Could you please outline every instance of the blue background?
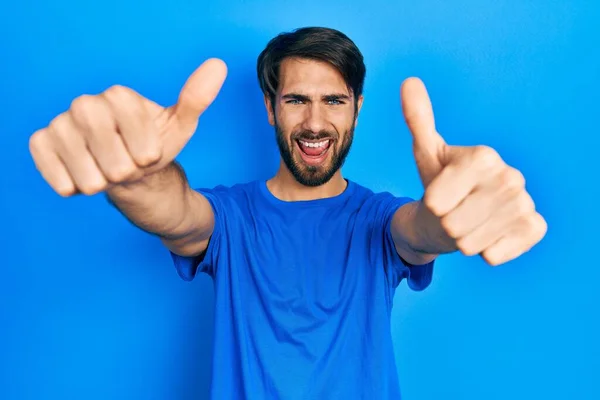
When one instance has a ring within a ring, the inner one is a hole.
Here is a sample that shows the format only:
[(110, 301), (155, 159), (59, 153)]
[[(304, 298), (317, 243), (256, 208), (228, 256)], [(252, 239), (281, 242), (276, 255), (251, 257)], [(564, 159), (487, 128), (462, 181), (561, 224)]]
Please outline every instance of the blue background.
[(400, 113), (399, 85), (407, 76), (418, 75), (428, 84), (440, 130), (450, 144), (491, 144), (511, 164), (525, 172), (529, 189), (550, 226), (547, 236), (532, 252), (500, 268), (488, 268), (479, 257), (445, 256), (439, 260), (431, 287), (421, 293), (410, 292), (403, 282), (394, 301), (393, 328), (400, 379), (405, 399), (600, 399), (599, 269), (596, 256), (598, 235), (598, 94), (600, 90), (600, 4), (591, 0), (468, 1), (318, 2), (253, 1), (235, 2), (105, 0), (101, 2), (23, 0), (0, 8), (0, 224), (0, 399), (202, 399), (208, 391), (212, 329), (213, 288), (206, 275), (186, 284), (177, 277), (169, 256), (156, 239), (132, 227), (99, 196), (64, 199), (54, 194), (38, 175), (28, 153), (28, 137), (68, 107), (74, 96), (99, 92), (114, 84), (127, 85), (165, 106), (173, 103), (184, 80), (205, 58), (220, 57), (229, 64), (229, 76), (218, 99), (206, 113), (196, 135), (179, 156), (194, 186), (210, 186), (269, 177), (278, 167), (278, 153), (255, 76), (255, 58), (273, 35), (305, 25), (323, 25), (341, 29), (357, 43), (365, 55), (367, 68), (365, 99), (354, 146), (344, 174), (376, 190), (418, 197), (422, 191), (412, 159), (410, 137)]

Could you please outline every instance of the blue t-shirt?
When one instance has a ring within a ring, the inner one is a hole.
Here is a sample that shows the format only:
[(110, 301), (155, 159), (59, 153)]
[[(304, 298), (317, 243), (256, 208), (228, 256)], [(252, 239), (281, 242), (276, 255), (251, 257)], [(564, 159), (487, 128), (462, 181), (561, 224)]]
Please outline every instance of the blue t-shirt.
[(219, 186), (213, 189), (198, 189), (211, 203), (215, 216), (215, 226), (205, 255), (196, 259), (171, 254), (178, 272), (183, 279), (191, 280), (199, 270), (213, 277), (215, 292), (215, 318), (211, 398), (216, 399), (276, 399), (280, 400), (329, 399), (400, 399), (400, 393), (392, 343), (390, 319), (394, 290), (404, 278), (412, 290), (422, 290), (431, 283), (433, 264), (409, 266), (397, 255), (390, 230), (390, 224), (394, 211), (413, 199), (396, 197), (388, 193), (376, 193), (350, 180), (344, 193), (334, 197), (308, 201), (286, 202), (273, 197), (264, 180), (229, 187)]

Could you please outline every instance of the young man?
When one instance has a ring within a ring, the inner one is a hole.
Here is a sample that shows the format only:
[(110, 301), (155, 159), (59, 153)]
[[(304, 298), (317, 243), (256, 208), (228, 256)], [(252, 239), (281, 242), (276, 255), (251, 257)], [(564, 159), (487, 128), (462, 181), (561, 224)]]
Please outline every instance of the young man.
[(49, 184), (61, 195), (106, 193), (113, 204), (136, 226), (160, 237), (170, 251), (180, 276), (190, 281), (199, 270), (214, 278), (216, 299), (212, 393), (213, 399), (396, 399), (400, 397), (390, 331), (390, 315), (394, 291), (403, 278), (413, 290), (422, 290), (431, 282), (434, 259), (440, 254), (460, 251), (467, 255), (480, 255), (493, 266), (520, 256), (543, 238), (547, 226), (524, 187), (524, 180), (520, 172), (506, 165), (494, 150), (484, 146), (466, 147), (449, 146), (436, 131), (431, 105), (423, 84), (416, 78), (407, 79), (401, 87), (402, 109), (413, 138), (415, 159), (426, 192), (420, 201), (372, 191), (343, 177), (340, 169), (350, 149), (363, 99), (362, 91), (365, 72), (362, 55), (352, 41), (339, 31), (322, 28), (305, 28), (276, 36), (259, 56), (257, 68), (269, 121), (274, 126), (281, 155), (280, 170), (270, 179), (232, 186), (193, 190), (174, 159), (197, 129), (198, 118), (215, 98), (225, 78), (227, 68), (221, 60), (209, 59), (187, 80), (176, 105), (164, 108), (125, 87), (116, 86), (99, 95), (78, 97), (69, 109), (31, 137), (30, 149), (38, 169)]

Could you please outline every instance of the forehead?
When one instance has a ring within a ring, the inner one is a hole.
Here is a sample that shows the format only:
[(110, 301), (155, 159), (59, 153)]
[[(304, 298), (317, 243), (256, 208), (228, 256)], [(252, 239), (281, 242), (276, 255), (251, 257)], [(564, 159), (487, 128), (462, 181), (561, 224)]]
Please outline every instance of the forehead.
[(350, 91), (342, 76), (336, 68), (325, 62), (315, 60), (295, 58), (288, 58), (283, 61), (280, 68), (280, 92), (283, 94), (293, 92), (309, 95), (313, 94), (340, 93), (351, 95)]

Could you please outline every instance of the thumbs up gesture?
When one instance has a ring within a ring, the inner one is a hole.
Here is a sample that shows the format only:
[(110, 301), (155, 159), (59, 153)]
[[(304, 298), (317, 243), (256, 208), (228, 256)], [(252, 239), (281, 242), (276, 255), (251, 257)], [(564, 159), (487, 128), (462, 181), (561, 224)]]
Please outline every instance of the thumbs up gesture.
[(52, 188), (62, 196), (70, 196), (79, 192), (90, 195), (106, 190), (111, 185), (133, 182), (162, 169), (173, 161), (195, 132), (200, 116), (216, 97), (226, 77), (226, 66), (220, 59), (210, 59), (201, 65), (188, 79), (180, 93), (177, 104), (164, 108), (126, 87), (115, 86), (98, 95), (86, 95), (74, 99), (69, 110), (54, 118), (48, 126), (34, 133), (30, 139), (29, 148), (37, 169)]
[(447, 144), (436, 129), (432, 106), (424, 84), (418, 78), (409, 78), (402, 84), (401, 91), (402, 110), (413, 140), (413, 151), (418, 170), (425, 192), (419, 207), (419, 222), (430, 227), (429, 236), (436, 236), (445, 248), (443, 252), (459, 250), (466, 255), (480, 254), (489, 265), (498, 265), (516, 258), (539, 242), (546, 233), (547, 225), (543, 217), (536, 211), (534, 202), (525, 189), (525, 181), (521, 172), (505, 163), (496, 151), (486, 146), (452, 146)]

